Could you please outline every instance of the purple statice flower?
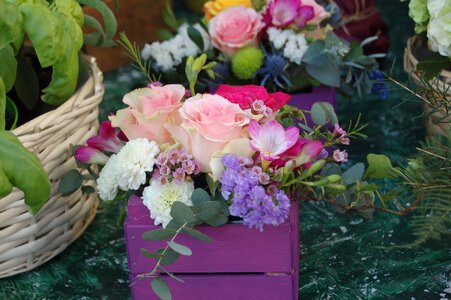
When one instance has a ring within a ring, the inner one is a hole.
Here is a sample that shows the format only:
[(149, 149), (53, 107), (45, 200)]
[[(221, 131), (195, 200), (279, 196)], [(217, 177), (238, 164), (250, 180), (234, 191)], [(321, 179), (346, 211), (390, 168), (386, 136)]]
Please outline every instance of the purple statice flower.
[(200, 172), (200, 166), (198, 162), (194, 160), (192, 156), (187, 153), (186, 151), (174, 148), (166, 152), (160, 153), (156, 161), (156, 168), (154, 174), (154, 178), (158, 180), (163, 184), (173, 181), (178, 184), (187, 180), (191, 180), (189, 176), (198, 175)]
[(287, 218), (290, 205), (290, 202), (284, 191), (278, 190), (275, 185), (269, 185), (270, 181), (270, 177), (257, 166), (240, 164), (241, 159), (233, 155), (227, 155), (222, 158), (225, 169), (220, 179), (222, 196), (227, 200), (232, 201), (229, 210), (231, 215), (243, 218), (243, 223), (250, 227), (255, 227), (262, 231), (265, 224), (272, 225), (279, 225)]

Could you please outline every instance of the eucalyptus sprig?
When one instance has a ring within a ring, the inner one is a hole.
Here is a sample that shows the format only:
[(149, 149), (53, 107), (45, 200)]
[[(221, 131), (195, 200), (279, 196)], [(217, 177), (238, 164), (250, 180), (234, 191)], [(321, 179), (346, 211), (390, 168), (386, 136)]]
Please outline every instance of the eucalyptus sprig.
[(193, 191), (191, 198), (193, 204), (192, 208), (181, 202), (176, 202), (172, 205), (170, 214), (173, 219), (165, 228), (145, 232), (142, 239), (153, 241), (168, 240), (165, 247), (152, 252), (144, 248), (140, 251), (143, 256), (156, 260), (155, 267), (148, 273), (138, 275), (138, 280), (150, 277), (152, 277), (151, 286), (156, 295), (163, 300), (168, 300), (172, 299), (170, 291), (164, 279), (160, 276), (162, 273), (179, 282), (184, 282), (163, 266), (171, 265), (181, 256), (192, 256), (192, 251), (188, 246), (180, 244), (176, 240), (180, 234), (186, 234), (198, 240), (209, 243), (213, 241), (210, 237), (192, 227), (204, 224), (212, 226), (220, 226), (225, 224), (228, 220), (229, 213), (228, 208), (220, 194), (216, 194), (213, 198), (205, 190), (198, 188)]

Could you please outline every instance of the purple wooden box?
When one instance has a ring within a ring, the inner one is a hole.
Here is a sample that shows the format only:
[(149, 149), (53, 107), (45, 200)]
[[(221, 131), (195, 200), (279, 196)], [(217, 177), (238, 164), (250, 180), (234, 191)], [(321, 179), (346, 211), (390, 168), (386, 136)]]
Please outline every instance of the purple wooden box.
[[(210, 236), (214, 241), (210, 243), (205, 243), (184, 235), (180, 236), (177, 241), (190, 247), (194, 254), (189, 257), (183, 256), (167, 269), (183, 279), (186, 283), (180, 283), (171, 279), (167, 280), (174, 300), (206, 300), (217, 299), (240, 300), (293, 300), (298, 299), (299, 269), (299, 203), (293, 201), (289, 219), (286, 223), (279, 226), (265, 226), (263, 232), (238, 224), (228, 224), (219, 227), (199, 226), (196, 229)], [(155, 226), (149, 216), (149, 212), (139, 197), (134, 196), (129, 199), (128, 208), (128, 215), (124, 226), (128, 261), (130, 272), (131, 294), (133, 300), (152, 299), (158, 299), (151, 289), (149, 279), (140, 280), (136, 279), (139, 274), (149, 272), (155, 266), (155, 261), (139, 254), (141, 248), (153, 251), (164, 246), (165, 241), (146, 241), (142, 239), (142, 233), (162, 227)]]
[[(316, 102), (325, 102), (330, 103), (333, 107), (336, 112), (336, 92), (334, 88), (325, 86), (318, 86), (316, 87), (312, 87), (312, 91), (308, 93), (303, 93), (291, 94), (292, 97), (288, 104), (296, 107), (302, 110), (310, 111), (312, 106)], [(306, 117), (309, 124), (312, 124), (310, 115), (306, 113)]]

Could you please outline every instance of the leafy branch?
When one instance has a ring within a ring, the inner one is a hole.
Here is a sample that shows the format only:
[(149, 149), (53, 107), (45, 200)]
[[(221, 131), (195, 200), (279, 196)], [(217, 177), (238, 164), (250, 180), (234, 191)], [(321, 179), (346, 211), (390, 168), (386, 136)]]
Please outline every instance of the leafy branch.
[(215, 79), (215, 74), (212, 69), (216, 66), (216, 62), (211, 62), (207, 63), (207, 55), (204, 53), (197, 58), (191, 56), (187, 59), (185, 69), (186, 78), (188, 79), (189, 83), (190, 90), (192, 95), (195, 95), (195, 85), (198, 79), (198, 77), (201, 71), (206, 71), (208, 75), (211, 79)]
[(203, 233), (192, 227), (202, 224), (207, 224), (213, 226), (219, 226), (227, 223), (229, 212), (225, 201), (218, 196), (213, 199), (204, 189), (195, 189), (192, 195), (191, 199), (193, 206), (191, 207), (181, 202), (175, 202), (171, 209), (171, 215), (173, 219), (165, 228), (150, 231), (143, 233), (143, 239), (153, 241), (169, 240), (164, 248), (158, 249), (154, 252), (151, 252), (146, 249), (141, 249), (141, 254), (146, 257), (156, 260), (155, 267), (148, 273), (138, 275), (138, 280), (150, 277), (152, 277), (151, 286), (156, 295), (163, 300), (168, 300), (172, 299), (170, 291), (164, 279), (161, 278), (160, 273), (161, 271), (173, 279), (183, 283), (183, 280), (179, 278), (174, 274), (166, 269), (163, 265), (170, 265), (177, 261), (180, 255), (187, 256), (191, 256), (192, 252), (189, 247), (176, 242), (180, 234), (183, 233), (203, 242), (212, 242), (212, 239)]

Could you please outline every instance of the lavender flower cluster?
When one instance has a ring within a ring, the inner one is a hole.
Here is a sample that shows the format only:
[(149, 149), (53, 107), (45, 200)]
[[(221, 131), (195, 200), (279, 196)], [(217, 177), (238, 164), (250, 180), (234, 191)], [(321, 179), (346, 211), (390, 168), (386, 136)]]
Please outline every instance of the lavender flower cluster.
[(173, 181), (178, 184), (185, 181), (190, 179), (190, 176), (196, 175), (200, 173), (200, 166), (198, 162), (194, 160), (192, 155), (188, 154), (186, 151), (175, 148), (173, 148), (166, 152), (161, 152), (157, 158), (156, 163), (156, 169), (154, 173), (154, 177), (163, 185), (169, 182)]
[(252, 160), (248, 158), (239, 158), (234, 155), (226, 155), (222, 159), (225, 169), (220, 179), (222, 186), (222, 195), (227, 200), (231, 200), (232, 203), (229, 208), (231, 215), (243, 218), (243, 223), (251, 227), (255, 227), (262, 231), (265, 224), (272, 225), (280, 225), (287, 219), (289, 212), (290, 204), (290, 200), (283, 190), (279, 190), (276, 186), (270, 183), (270, 177), (258, 166), (254, 166)]

